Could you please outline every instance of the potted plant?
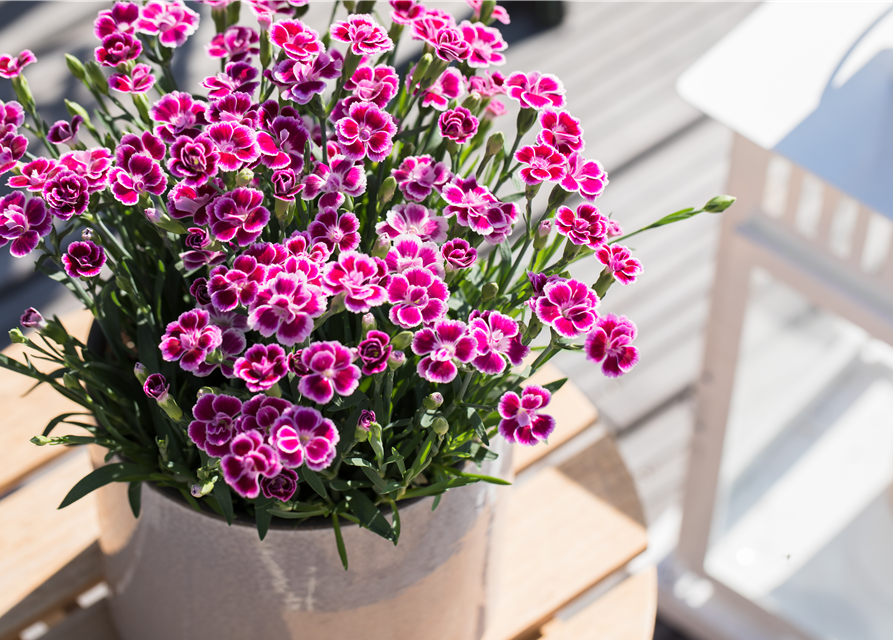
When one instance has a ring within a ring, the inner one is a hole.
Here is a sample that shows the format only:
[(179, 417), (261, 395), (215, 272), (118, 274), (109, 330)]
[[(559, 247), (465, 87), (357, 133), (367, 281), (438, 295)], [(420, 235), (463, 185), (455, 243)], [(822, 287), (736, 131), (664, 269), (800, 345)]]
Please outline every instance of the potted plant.
[[(506, 44), (492, 22), (510, 19), (493, 1), (470, 1), (475, 15), (463, 22), (409, 0), (392, 0), (373, 16), (374, 2), (334, 2), (330, 24), (321, 34), (303, 22), (307, 0), (250, 0), (250, 27), (240, 23), (240, 2), (209, 0), (217, 33), (206, 49), (222, 66), (196, 93), (176, 84), (172, 55), (197, 29), (199, 15), (182, 3), (150, 0), (144, 4), (117, 2), (94, 21), (99, 46), (88, 62), (67, 55), (68, 67), (96, 99), (92, 111), (66, 100), (71, 119), (50, 125), (41, 119), (22, 70), (36, 59), (29, 51), (0, 57), (0, 75), (11, 80), (19, 101), (1, 105), (0, 167), (14, 191), (0, 200), (0, 241), (15, 257), (37, 256), (36, 269), (65, 284), (96, 318), (87, 345), (32, 308), (9, 335), (58, 367), (50, 374), (0, 355), (0, 365), (52, 386), (85, 410), (56, 417), (34, 441), (37, 445), (95, 445), (108, 452), (95, 470), (71, 489), (62, 507), (102, 487), (103, 542), (116, 624), (125, 639), (261, 633), (274, 637), (368, 636), (427, 637), (473, 638), (483, 631), (493, 529), (494, 485), (507, 484), (503, 442), (536, 445), (556, 428), (547, 406), (561, 384), (525, 385), (524, 380), (561, 350), (582, 350), (607, 376), (620, 376), (637, 362), (634, 323), (597, 308), (613, 283), (632, 284), (643, 267), (623, 245), (622, 227), (592, 204), (609, 182), (602, 166), (585, 156), (582, 126), (566, 110), (563, 84), (546, 72), (500, 74)], [(401, 36), (424, 42), (424, 53), (400, 74), (393, 65)], [(506, 110), (505, 99), (521, 104), (510, 148), (492, 125)], [(734, 199), (718, 196), (702, 208), (671, 213), (648, 228), (727, 208)], [(601, 275), (591, 286), (571, 277), (566, 268), (584, 258), (602, 263)], [(533, 204), (543, 183), (553, 184), (544, 211)], [(81, 428), (77, 435), (55, 435), (63, 424)]]

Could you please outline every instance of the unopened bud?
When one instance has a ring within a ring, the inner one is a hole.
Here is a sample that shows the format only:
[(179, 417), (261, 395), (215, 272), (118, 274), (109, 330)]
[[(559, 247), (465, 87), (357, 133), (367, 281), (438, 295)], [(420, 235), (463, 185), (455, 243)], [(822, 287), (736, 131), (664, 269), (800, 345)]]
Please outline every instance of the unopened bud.
[(293, 220), (295, 212), (295, 201), (289, 201), (276, 198), (274, 208), (275, 216), (284, 226), (288, 226)]
[(563, 256), (563, 260), (571, 260), (578, 254), (582, 247), (582, 245), (573, 244), (570, 238), (568, 238), (564, 249)]
[(331, 315), (335, 315), (345, 310), (344, 293), (337, 295), (331, 299), (330, 303), (330, 307)]
[(19, 328), (15, 328), (9, 331), (9, 336), (12, 343), (17, 344), (24, 344), (28, 342), (27, 338), (23, 334)]
[(525, 187), (525, 199), (531, 200), (536, 197), (543, 183), (539, 182), (534, 184), (527, 184)]
[(149, 375), (148, 371), (145, 366), (141, 363), (137, 362), (134, 366), (134, 374), (137, 379), (141, 385), (145, 385), (147, 378), (148, 380)]
[(168, 215), (153, 208), (148, 208), (144, 210), (145, 216), (151, 223), (160, 228), (173, 233), (182, 235), (188, 233), (187, 229), (180, 222), (169, 217)]
[(423, 401), (423, 405), (425, 409), (430, 410), (434, 410), (441, 406), (444, 400), (442, 394), (438, 392), (435, 392), (428, 395)]
[(107, 96), (109, 91), (108, 85), (108, 81), (102, 71), (100, 66), (93, 60), (89, 60), (85, 65), (87, 75), (90, 82), (97, 91)]
[(239, 171), (236, 175), (235, 179), (237, 187), (243, 187), (251, 183), (254, 178), (254, 172), (250, 169), (245, 168)]
[(481, 98), (479, 93), (475, 92), (471, 92), (463, 101), (460, 105), (472, 112), (476, 112), (480, 106), (481, 102)]
[(375, 0), (361, 0), (357, 5), (357, 13), (364, 14), (371, 13), (373, 9), (375, 4)]
[(377, 327), (377, 323), (375, 318), (372, 313), (367, 313), (362, 316), (362, 326), (364, 334), (371, 330), (375, 330)]
[(481, 3), (480, 12), (480, 21), (485, 24), (489, 24), (492, 13), (496, 6), (496, 0), (485, 0)]
[(410, 345), (412, 341), (413, 337), (413, 332), (407, 330), (399, 333), (393, 338), (391, 342), (392, 346), (396, 349), (404, 349)]
[(386, 235), (382, 235), (377, 238), (370, 255), (378, 258), (383, 259), (387, 256), (391, 248), (391, 239)]
[(505, 141), (505, 135), (501, 132), (496, 132), (489, 137), (486, 146), (486, 156), (495, 156), (499, 151), (504, 149)]
[(498, 295), (499, 291), (499, 287), (497, 283), (493, 282), (488, 282), (483, 286), (481, 294), (481, 300), (486, 301), (490, 300), (494, 298)]
[(75, 57), (69, 54), (65, 54), (66, 63), (71, 74), (79, 80), (83, 81), (86, 77), (86, 71), (84, 65)]
[(406, 358), (406, 354), (402, 351), (393, 351), (388, 359), (388, 367), (392, 370), (396, 370), (405, 364)]
[(709, 213), (721, 213), (727, 209), (736, 201), (736, 197), (725, 195), (717, 196), (711, 199), (704, 205), (703, 210)]
[(448, 432), (449, 428), (449, 424), (447, 420), (441, 416), (437, 416), (432, 422), (432, 428), (435, 433), (439, 435), (444, 435)]
[(131, 93), (131, 99), (140, 117), (144, 124), (151, 126), (153, 123), (149, 113), (149, 105), (147, 97), (144, 93)]
[(51, 439), (42, 435), (38, 435), (31, 438), (29, 441), (38, 446), (43, 446), (51, 443)]
[(81, 387), (79, 383), (75, 377), (67, 372), (63, 374), (63, 383), (65, 387), (71, 390), (76, 390), (80, 391)]
[(326, 118), (326, 110), (319, 95), (320, 94), (315, 94), (308, 104), (312, 113), (319, 118)]
[(342, 4), (349, 13), (356, 13), (356, 2), (353, 0), (342, 0)]
[(94, 232), (91, 228), (84, 228), (81, 233), (81, 237), (83, 241), (88, 242), (92, 241), (97, 244), (101, 244), (100, 239)]
[(537, 111), (532, 108), (522, 108), (519, 113), (517, 119), (516, 124), (519, 136), (522, 136), (528, 132), (536, 121), (537, 117)]
[(533, 242), (534, 250), (538, 251), (543, 249), (548, 242), (552, 226), (552, 220), (542, 220), (538, 226)]
[(378, 199), (379, 207), (391, 201), (395, 193), (397, 185), (396, 179), (392, 176), (388, 176), (382, 183), (381, 187), (380, 187)]
[(39, 311), (32, 307), (28, 307), (20, 318), (20, 323), (22, 327), (29, 329), (44, 329), (47, 327), (47, 323)]
[(266, 69), (270, 64), (272, 60), (272, 45), (269, 39), (269, 34), (267, 29), (261, 29), (259, 46), (260, 50), (260, 60), (262, 68)]

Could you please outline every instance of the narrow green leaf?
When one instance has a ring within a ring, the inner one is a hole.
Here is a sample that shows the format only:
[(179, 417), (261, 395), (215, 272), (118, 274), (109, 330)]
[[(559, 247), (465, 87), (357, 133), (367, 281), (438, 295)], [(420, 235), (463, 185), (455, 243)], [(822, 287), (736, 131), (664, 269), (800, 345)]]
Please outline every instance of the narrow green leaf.
[(415, 489), (412, 489), (405, 492), (401, 499), (405, 499), (424, 496), (441, 493), (449, 489), (464, 486), (478, 482), (478, 480), (471, 478), (456, 477), (450, 479)]
[(358, 518), (362, 526), (388, 540), (393, 542), (394, 538), (394, 533), (391, 527), (379, 509), (360, 491), (352, 491), (348, 493), (346, 498), (350, 509), (354, 515)]
[(332, 516), (333, 527), (336, 539), (336, 542), (340, 558), (342, 562), (345, 571), (348, 571), (348, 559), (344, 542), (341, 531), (338, 513), (333, 513)]
[(350, 457), (342, 459), (345, 464), (358, 467), (375, 468), (375, 465), (371, 462), (363, 458), (357, 457)]
[(304, 479), (311, 488), (322, 498), (328, 500), (328, 495), (322, 482), (314, 471), (305, 466), (302, 472)]
[(435, 496), (432, 506), (431, 511), (435, 511), (440, 502), (442, 498), (443, 494), (439, 494)]
[(329, 481), (329, 485), (334, 491), (345, 492), (354, 489), (364, 488), (372, 486), (371, 482), (356, 480), (341, 480), (338, 479)]
[(370, 466), (362, 466), (361, 471), (373, 482), (380, 492), (387, 490), (387, 482)]
[(475, 409), (469, 407), (468, 412), (468, 417), (471, 425), (475, 433), (485, 446), (489, 446), (489, 439), (487, 435), (487, 432), (482, 420)]
[(563, 387), (563, 385), (567, 382), (568, 378), (562, 378), (562, 379), (543, 385), (549, 392), (553, 394)]
[(141, 506), (141, 492), (142, 482), (130, 482), (128, 489), (128, 498), (134, 517), (138, 519)]
[(496, 477), (461, 471), (448, 467), (443, 469), (447, 473), (453, 476), (483, 481), (493, 484), (510, 486), (512, 483), (506, 480)]
[(214, 485), (213, 492), (223, 513), (228, 525), (232, 525), (234, 517), (234, 512), (231, 493), (229, 487), (221, 477)]
[(286, 519), (302, 519), (317, 516), (328, 516), (331, 511), (327, 509), (318, 509), (311, 511), (285, 511), (277, 509), (266, 509), (267, 513)]
[(264, 539), (269, 529), (273, 514), (268, 509), (269, 505), (273, 504), (274, 500), (261, 497), (255, 503), (255, 517), (257, 530), (260, 540)]
[(137, 464), (126, 462), (105, 465), (95, 470), (80, 480), (67, 494), (58, 508), (61, 509), (66, 507), (92, 492), (96, 489), (116, 481), (139, 481), (152, 473), (151, 469)]

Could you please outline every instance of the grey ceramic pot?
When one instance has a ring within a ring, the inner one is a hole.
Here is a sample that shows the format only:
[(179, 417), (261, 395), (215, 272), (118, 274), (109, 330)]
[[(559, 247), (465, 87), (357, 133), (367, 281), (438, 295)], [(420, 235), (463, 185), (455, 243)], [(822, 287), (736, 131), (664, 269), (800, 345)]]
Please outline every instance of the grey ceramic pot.
[[(125, 485), (111, 485), (100, 490), (99, 503), (107, 579), (111, 592), (109, 606), (122, 640), (192, 640), (209, 637), (218, 640), (258, 638), (305, 640), (355, 638), (366, 640), (477, 640), (482, 636), (494, 595), (492, 587), (497, 569), (500, 525), (496, 507), (507, 488), (481, 483), (449, 491), (432, 513), (433, 498), (421, 499), (400, 508), (402, 534), (396, 547), (373, 533), (346, 522), (341, 527), (351, 567), (345, 572), (338, 556), (333, 530), (327, 523), (295, 526), (274, 525), (261, 542), (253, 525), (235, 523), (232, 527), (216, 516), (196, 513), (185, 502), (143, 483), (141, 516), (135, 520), (128, 505)], [(498, 460), (486, 465), (485, 474), (507, 476), (502, 470), (511, 469), (508, 446)]]

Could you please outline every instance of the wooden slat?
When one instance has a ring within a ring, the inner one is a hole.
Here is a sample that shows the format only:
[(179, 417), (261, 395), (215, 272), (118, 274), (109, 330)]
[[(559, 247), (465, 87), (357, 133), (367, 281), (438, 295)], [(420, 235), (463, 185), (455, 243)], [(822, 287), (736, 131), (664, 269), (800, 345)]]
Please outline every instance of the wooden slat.
[(60, 603), (74, 598), (97, 579), (95, 571), (76, 572), (71, 578), (52, 583), (47, 582), (96, 542), (99, 532), (94, 495), (89, 495), (60, 512), (56, 508), (73, 485), (93, 469), (85, 448), (66, 456), (44, 474), (0, 501), (0, 584), (0, 639), (32, 622), (18, 606), (44, 584), (52, 584), (52, 589), (42, 591), (44, 610), (51, 610)]
[[(0, 406), (4, 409), (0, 421), (0, 449), (3, 459), (0, 469), (0, 497), (9, 491), (25, 476), (64, 452), (60, 447), (37, 447), (30, 442), (30, 438), (41, 433), (50, 420), (62, 413), (84, 410), (74, 403), (64, 398), (47, 385), (42, 385), (32, 392), (23, 401), (22, 397), (33, 385), (35, 380), (0, 368)], [(92, 316), (89, 312), (80, 311), (66, 316), (62, 320), (68, 331), (83, 341), (89, 332)], [(32, 358), (36, 354), (22, 345), (14, 344), (3, 350), (3, 354), (22, 362), (26, 352), (36, 367), (44, 371), (51, 371), (50, 363)]]
[(119, 640), (119, 636), (112, 624), (108, 609), (107, 600), (102, 600), (88, 608), (75, 611), (59, 624), (51, 628), (41, 639), (45, 640)]
[(628, 578), (585, 609), (568, 620), (553, 620), (543, 627), (541, 636), (542, 640), (643, 640), (651, 638), (653, 634), (657, 607), (657, 571), (655, 567), (651, 567), (645, 571)]

